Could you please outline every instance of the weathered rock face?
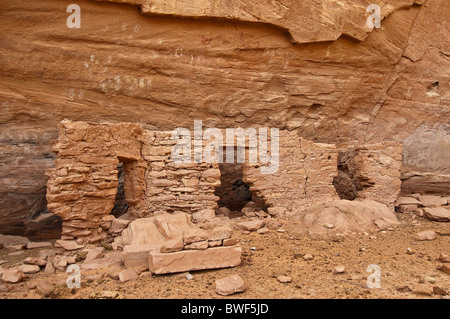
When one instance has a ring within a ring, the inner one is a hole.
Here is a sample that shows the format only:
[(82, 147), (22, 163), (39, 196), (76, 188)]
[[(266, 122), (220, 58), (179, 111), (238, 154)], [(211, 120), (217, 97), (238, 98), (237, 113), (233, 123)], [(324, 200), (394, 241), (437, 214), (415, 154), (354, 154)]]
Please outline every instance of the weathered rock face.
[[(142, 16), (134, 5), (78, 0), (81, 11), (81, 29), (69, 29), (66, 25), (68, 2), (43, 1), (27, 2), (15, 0), (1, 3), (0, 90), (0, 164), (0, 233), (26, 233), (26, 222), (46, 211), (44, 170), (54, 167), (51, 141), (58, 136), (57, 124), (64, 119), (152, 124), (156, 130), (171, 130), (176, 127), (193, 127), (193, 119), (202, 119), (208, 127), (265, 126), (299, 131), (299, 135), (315, 142), (336, 144), (339, 149), (342, 144), (376, 143), (385, 140), (405, 141), (403, 182), (411, 193), (424, 191), (438, 193), (448, 192), (450, 185), (449, 131), (450, 107), (448, 76), (450, 47), (448, 33), (450, 3), (446, 0), (420, 0), (380, 1), (383, 28), (371, 30), (366, 26), (366, 1), (349, 1), (344, 3), (332, 1), (263, 2), (244, 0), (227, 2), (197, 1), (189, 4), (179, 1), (119, 1), (141, 6)], [(200, 18), (195, 20), (170, 17)]]

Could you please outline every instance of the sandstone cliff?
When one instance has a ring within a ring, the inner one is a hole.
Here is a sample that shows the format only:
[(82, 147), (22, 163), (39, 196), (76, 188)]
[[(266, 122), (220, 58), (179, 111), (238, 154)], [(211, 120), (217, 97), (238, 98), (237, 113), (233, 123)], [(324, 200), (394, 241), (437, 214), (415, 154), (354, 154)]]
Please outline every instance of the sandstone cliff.
[[(146, 123), (159, 130), (171, 130), (179, 126), (192, 128), (194, 119), (202, 119), (205, 126), (222, 128), (240, 126), (264, 126), (298, 131), (299, 136), (315, 142), (334, 143), (337, 147), (390, 140), (404, 143), (404, 186), (408, 191), (444, 193), (450, 190), (450, 95), (449, 91), (450, 49), (449, 33), (450, 5), (449, 0), (439, 0), (271, 1), (236, 0), (222, 1), (169, 1), (121, 0), (100, 2), (88, 0), (76, 0), (81, 9), (81, 29), (71, 29), (66, 26), (67, 6), (74, 1), (27, 1), (11, 0), (0, 4), (1, 27), (0, 33), (0, 233), (25, 233), (31, 222), (45, 211), (46, 169), (54, 167), (51, 142), (58, 137), (57, 124), (66, 117), (72, 120)], [(369, 29), (365, 22), (369, 14), (365, 8), (372, 2), (381, 6), (382, 28)]]

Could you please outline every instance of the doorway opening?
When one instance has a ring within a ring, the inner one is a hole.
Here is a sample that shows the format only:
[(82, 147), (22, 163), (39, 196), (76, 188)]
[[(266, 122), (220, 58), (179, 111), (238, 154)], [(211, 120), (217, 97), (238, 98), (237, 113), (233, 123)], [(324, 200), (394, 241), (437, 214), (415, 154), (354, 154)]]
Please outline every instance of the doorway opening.
[(129, 206), (127, 202), (126, 203), (125, 186), (125, 175), (124, 162), (120, 161), (117, 167), (118, 175), (118, 183), (117, 190), (114, 207), (113, 208), (110, 214), (115, 216), (117, 218), (127, 213), (128, 211)]

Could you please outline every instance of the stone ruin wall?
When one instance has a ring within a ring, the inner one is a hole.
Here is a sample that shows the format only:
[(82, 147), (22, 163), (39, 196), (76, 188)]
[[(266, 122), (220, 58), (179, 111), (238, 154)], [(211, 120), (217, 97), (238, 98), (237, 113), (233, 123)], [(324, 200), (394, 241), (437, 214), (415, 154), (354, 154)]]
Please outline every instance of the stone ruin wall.
[[(48, 170), (47, 197), (49, 209), (63, 220), (62, 239), (87, 238), (91, 242), (100, 241), (109, 235), (100, 227), (105, 217), (110, 214), (115, 202), (118, 183), (118, 163), (123, 163), (125, 173), (124, 186), (130, 219), (142, 218), (165, 212), (185, 212), (191, 214), (194, 221), (205, 221), (214, 218), (219, 198), (214, 192), (220, 185), (221, 174), (218, 163), (174, 163), (171, 157), (172, 148), (179, 141), (170, 139), (172, 132), (159, 132), (148, 129), (143, 125), (124, 123), (120, 124), (76, 122), (65, 120), (59, 124), (60, 134), (52, 148), (56, 154), (55, 168)], [(333, 182), (338, 176), (338, 153), (336, 145), (311, 142), (299, 137), (297, 133), (279, 130), (279, 170), (273, 174), (261, 174), (261, 164), (243, 163), (243, 181), (250, 185), (250, 190), (265, 202), (271, 215), (275, 215), (338, 199), (343, 196)], [(401, 148), (400, 144), (388, 142), (346, 149), (353, 155), (351, 163), (351, 182), (358, 188), (356, 197), (376, 200), (392, 207), (400, 191)], [(246, 146), (247, 160), (249, 150)]]

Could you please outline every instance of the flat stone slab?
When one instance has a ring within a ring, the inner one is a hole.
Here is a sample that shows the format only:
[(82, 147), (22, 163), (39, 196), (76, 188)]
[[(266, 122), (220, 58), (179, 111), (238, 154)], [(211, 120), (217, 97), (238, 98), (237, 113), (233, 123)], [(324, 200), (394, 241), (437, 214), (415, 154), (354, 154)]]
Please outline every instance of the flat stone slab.
[(428, 207), (432, 207), (437, 206), (437, 207), (446, 205), (447, 203), (447, 199), (443, 197), (430, 195), (421, 195), (423, 196), (419, 196), (419, 200), (423, 206)]
[(228, 246), (226, 247), (215, 247), (202, 250), (186, 250), (170, 253), (162, 253), (159, 251), (151, 251), (149, 254), (149, 270), (155, 274), (164, 274), (182, 272), (200, 270), (233, 267), (238, 266), (241, 262), (242, 247), (238, 246)]
[(26, 244), (26, 248), (28, 249), (45, 248), (52, 248), (52, 244), (49, 242), (29, 242)]
[(450, 209), (449, 209), (442, 207), (438, 207), (436, 208), (426, 208), (424, 209), (424, 213), (425, 217), (431, 220), (441, 222), (450, 222)]

